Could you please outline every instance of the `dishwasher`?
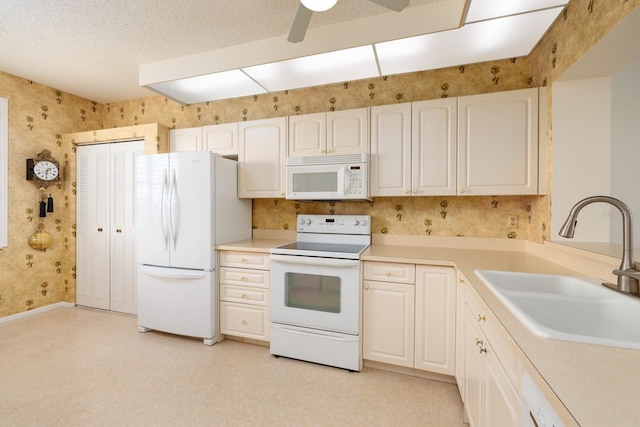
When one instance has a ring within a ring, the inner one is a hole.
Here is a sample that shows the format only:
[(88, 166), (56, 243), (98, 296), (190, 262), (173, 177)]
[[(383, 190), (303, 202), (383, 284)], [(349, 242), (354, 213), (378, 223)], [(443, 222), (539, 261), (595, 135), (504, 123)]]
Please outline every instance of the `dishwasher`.
[(521, 390), (521, 395), (523, 407), (522, 420), (522, 426), (527, 427), (564, 427), (563, 423), (560, 419), (528, 373), (525, 371), (522, 381)]

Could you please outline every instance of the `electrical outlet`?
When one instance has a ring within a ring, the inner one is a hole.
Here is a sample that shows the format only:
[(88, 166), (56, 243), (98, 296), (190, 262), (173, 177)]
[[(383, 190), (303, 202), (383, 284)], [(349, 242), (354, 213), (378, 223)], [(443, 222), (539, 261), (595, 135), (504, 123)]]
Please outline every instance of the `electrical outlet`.
[(280, 217), (278, 212), (274, 212), (273, 215), (273, 222), (278, 222), (280, 221)]
[(507, 218), (508, 224), (508, 228), (517, 228), (518, 226), (518, 217), (517, 215), (509, 214)]

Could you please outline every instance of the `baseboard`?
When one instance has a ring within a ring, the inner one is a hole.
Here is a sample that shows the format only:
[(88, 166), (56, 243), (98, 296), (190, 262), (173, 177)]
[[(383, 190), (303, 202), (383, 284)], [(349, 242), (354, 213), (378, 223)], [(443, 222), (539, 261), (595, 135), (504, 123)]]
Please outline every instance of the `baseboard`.
[(19, 313), (0, 318), (0, 323), (5, 323), (22, 318), (34, 315), (62, 307), (70, 308), (75, 307), (75, 304), (67, 302), (59, 302)]

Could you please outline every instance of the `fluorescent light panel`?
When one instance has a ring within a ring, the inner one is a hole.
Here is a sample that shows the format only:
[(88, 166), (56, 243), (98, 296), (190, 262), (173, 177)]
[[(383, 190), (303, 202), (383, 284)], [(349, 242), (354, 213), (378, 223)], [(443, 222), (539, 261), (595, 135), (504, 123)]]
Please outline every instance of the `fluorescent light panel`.
[(382, 75), (389, 75), (441, 68), (528, 55), (561, 11), (562, 7), (524, 14), (469, 24), (459, 29), (376, 44), (375, 46)]
[(364, 46), (314, 55), (283, 61), (243, 68), (242, 70), (249, 76), (270, 92), (335, 83), (368, 78), (379, 76), (373, 45)]
[(465, 22), (470, 23), (490, 19), (539, 10), (566, 5), (569, 0), (472, 0), (467, 15)]
[(240, 97), (266, 93), (266, 90), (240, 70), (231, 70), (227, 71), (148, 85), (148, 87), (157, 92), (165, 95), (184, 104), (191, 104), (224, 99)]

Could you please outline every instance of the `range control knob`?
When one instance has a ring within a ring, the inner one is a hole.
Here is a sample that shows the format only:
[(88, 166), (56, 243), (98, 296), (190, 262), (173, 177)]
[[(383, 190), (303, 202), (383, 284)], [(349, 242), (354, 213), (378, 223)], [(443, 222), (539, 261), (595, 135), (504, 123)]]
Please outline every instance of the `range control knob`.
[(300, 225), (304, 225), (305, 224), (305, 220), (304, 217), (300, 217), (299, 219), (299, 223)]
[(312, 221), (310, 220), (312, 219), (306, 219), (305, 223), (306, 225), (310, 225)]
[(353, 226), (358, 226), (360, 225), (360, 221), (357, 219), (356, 218), (353, 222)]
[(362, 226), (366, 226), (367, 225), (367, 221), (366, 219), (362, 219), (360, 222), (361, 227)]

